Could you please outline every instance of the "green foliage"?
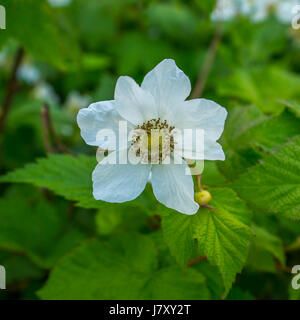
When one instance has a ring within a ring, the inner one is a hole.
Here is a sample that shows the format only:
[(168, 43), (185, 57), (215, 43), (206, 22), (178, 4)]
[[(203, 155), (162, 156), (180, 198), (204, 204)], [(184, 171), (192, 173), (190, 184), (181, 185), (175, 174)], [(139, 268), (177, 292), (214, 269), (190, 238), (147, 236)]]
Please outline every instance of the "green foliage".
[(194, 217), (181, 215), (177, 213), (172, 213), (164, 217), (163, 216), (162, 226), (163, 230), (164, 238), (171, 252), (175, 257), (178, 263), (183, 267), (184, 267), (190, 258), (193, 251), (194, 244), (193, 233), (193, 225)]
[[(136, 200), (119, 204), (97, 201), (93, 198), (91, 176), (96, 164), (95, 149), (83, 143), (76, 121), (78, 110), (95, 101), (113, 99), (116, 80), (121, 75), (130, 75), (140, 84), (145, 74), (164, 58), (174, 58), (178, 66), (189, 76), (193, 88), (206, 61), (205, 57), (215, 36), (217, 23), (210, 18), (216, 1), (190, 0), (143, 1), (135, 0), (74, 0), (62, 7), (54, 7), (46, 0), (4, 0), (0, 2), (6, 9), (6, 30), (0, 30), (0, 110), (7, 95), (16, 53), (21, 46), (25, 53), (16, 75), (16, 87), (0, 139), (0, 265), (6, 266), (8, 291), (1, 291), (1, 299), (194, 299), (299, 299), (299, 291), (290, 288), (291, 266), (298, 264), (300, 225), (300, 76), (299, 34), (273, 17), (254, 23), (251, 16), (239, 15), (222, 23), (223, 33), (204, 86), (203, 97), (219, 102), (228, 112), (224, 131), (219, 141), (226, 155), (225, 161), (205, 161), (201, 179), (202, 187), (211, 193), (212, 201), (191, 217), (171, 210), (158, 203), (149, 184)], [(49, 105), (52, 124), (57, 137), (48, 141), (54, 148), (58, 138), (74, 155), (52, 154), (44, 141), (48, 126), (41, 119), (41, 108), (46, 101)]]
[[(18, 192), (9, 197), (0, 200), (0, 217), (1, 221), (0, 232), (0, 248), (13, 252), (18, 252), (26, 255), (39, 266), (45, 268), (53, 267), (57, 260), (75, 246), (79, 244), (84, 237), (77, 229), (68, 226), (66, 217), (64, 213), (64, 208), (58, 205), (54, 208), (38, 195), (34, 197), (24, 197)], [(19, 201), (14, 200), (16, 195)]]
[[(221, 96), (233, 97), (245, 103), (251, 103), (257, 105), (261, 111), (276, 114), (284, 107), (277, 100), (283, 99), (290, 100), (288, 99), (299, 98), (299, 89), (300, 81), (297, 75), (280, 68), (272, 66), (272, 67), (257, 68), (249, 70), (237, 70), (224, 82), (220, 83), (219, 92)], [(284, 87), (282, 87), (282, 83), (285, 83)]]
[(283, 265), (285, 265), (285, 256), (283, 246), (281, 239), (262, 228), (255, 225), (251, 227), (255, 235), (254, 239), (251, 245), (247, 263), (248, 265), (256, 270), (270, 272), (276, 272), (276, 268), (274, 258), (275, 258)]
[(211, 205), (214, 209), (210, 210), (206, 209), (201, 212), (196, 216), (195, 229), (194, 237), (198, 240), (200, 255), (206, 256), (213, 265), (217, 265), (222, 275), (225, 287), (225, 295), (229, 291), (237, 273), (240, 273), (246, 260), (249, 245), (252, 233), (249, 227), (251, 219), (251, 213), (244, 203), (239, 199), (231, 189), (216, 189), (212, 194), (213, 198)]
[(241, 271), (246, 260), (249, 245), (252, 233), (250, 229), (251, 213), (244, 203), (240, 200), (231, 189), (211, 189), (213, 199), (211, 203), (211, 209), (200, 209), (196, 215), (192, 216), (185, 216), (177, 213), (173, 213), (163, 218), (162, 226), (165, 240), (171, 252), (175, 257), (178, 263), (182, 266), (186, 265), (192, 254), (195, 238), (199, 246), (198, 255), (207, 257), (209, 262), (214, 265), (218, 266), (223, 278), (225, 289), (225, 294), (228, 293), (237, 273)]
[(77, 58), (79, 49), (74, 41), (72, 41), (72, 37), (67, 37), (67, 41), (63, 40), (61, 32), (67, 30), (61, 30), (56, 22), (54, 15), (46, 1), (34, 0), (23, 1), (19, 0), (9, 1), (11, 0), (4, 0), (1, 4), (5, 6), (7, 15), (7, 33), (4, 34), (7, 39), (13, 38), (17, 41), (36, 58), (49, 63), (61, 69), (65, 69), (69, 66), (69, 62), (74, 63)]
[(99, 207), (99, 203), (92, 197), (92, 187), (91, 174), (96, 162), (95, 158), (81, 155), (77, 157), (73, 157), (69, 155), (51, 155), (46, 159), (39, 159), (36, 163), (26, 165), (23, 169), (19, 169), (0, 178), (0, 182), (29, 183), (36, 186), (48, 188), (57, 194), (63, 196), (68, 200), (77, 201), (82, 207), (89, 208), (95, 208)]
[[(94, 241), (85, 244), (63, 259), (54, 269), (46, 285), (38, 294), (44, 299), (207, 299), (209, 295), (203, 276), (195, 270), (190, 270), (185, 274), (179, 269), (175, 267), (158, 269), (158, 265), (156, 249), (152, 240), (148, 237), (135, 234), (115, 238), (109, 243)], [(81, 290), (88, 285), (90, 290)]]
[(256, 206), (274, 213), (276, 213), (288, 218), (295, 219), (300, 219), (300, 210), (299, 206), (300, 196), (300, 160), (300, 139), (297, 137), (280, 148), (270, 155), (266, 156), (262, 162), (243, 175), (231, 185), (241, 197)]

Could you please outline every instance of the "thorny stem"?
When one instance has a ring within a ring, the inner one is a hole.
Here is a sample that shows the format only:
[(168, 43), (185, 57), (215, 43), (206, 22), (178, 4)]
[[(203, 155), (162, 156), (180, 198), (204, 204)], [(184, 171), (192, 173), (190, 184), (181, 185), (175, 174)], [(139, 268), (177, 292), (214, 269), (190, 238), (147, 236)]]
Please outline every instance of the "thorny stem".
[(210, 72), (216, 55), (217, 50), (222, 38), (223, 34), (223, 25), (220, 21), (216, 26), (216, 30), (213, 38), (210, 45), (203, 63), (203, 66), (200, 72), (195, 85), (194, 90), (193, 90), (191, 95), (191, 99), (193, 99), (201, 97), (203, 92)]
[[(49, 110), (49, 105), (45, 103), (41, 110), (41, 114), (42, 128), (44, 143), (46, 153), (50, 153), (57, 152), (72, 154), (71, 152), (60, 140), (54, 129), (54, 128)], [(50, 139), (51, 135), (54, 141), (54, 149), (51, 144)]]

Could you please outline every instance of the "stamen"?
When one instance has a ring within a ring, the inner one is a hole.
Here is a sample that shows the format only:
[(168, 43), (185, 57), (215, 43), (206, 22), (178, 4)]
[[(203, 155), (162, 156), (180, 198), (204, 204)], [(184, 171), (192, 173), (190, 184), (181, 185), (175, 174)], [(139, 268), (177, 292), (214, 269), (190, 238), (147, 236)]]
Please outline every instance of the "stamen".
[(162, 121), (159, 117), (158, 119), (152, 119), (142, 124), (137, 126), (134, 132), (132, 139), (132, 147), (137, 157), (141, 157), (142, 163), (147, 163), (158, 164), (163, 162), (166, 158), (170, 156), (170, 153), (174, 151), (174, 146), (175, 144), (173, 134), (174, 126), (169, 126), (166, 120)]

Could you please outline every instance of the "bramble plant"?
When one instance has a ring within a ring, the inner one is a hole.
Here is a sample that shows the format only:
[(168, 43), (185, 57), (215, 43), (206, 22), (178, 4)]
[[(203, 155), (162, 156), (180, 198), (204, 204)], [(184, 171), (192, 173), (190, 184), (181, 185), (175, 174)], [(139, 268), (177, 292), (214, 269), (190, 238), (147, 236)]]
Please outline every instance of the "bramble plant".
[(6, 15), (6, 29), (0, 30), (0, 167), (0, 264), (5, 272), (5, 290), (0, 290), (0, 299), (299, 299), (300, 201), (300, 96), (299, 31), (292, 28), (291, 19), (283, 19), (283, 7), (259, 3), (254, 12), (249, 6), (234, 7), (223, 12), (214, 0), (206, 1), (71, 0), (66, 1), (16, 0), (2, 0)]

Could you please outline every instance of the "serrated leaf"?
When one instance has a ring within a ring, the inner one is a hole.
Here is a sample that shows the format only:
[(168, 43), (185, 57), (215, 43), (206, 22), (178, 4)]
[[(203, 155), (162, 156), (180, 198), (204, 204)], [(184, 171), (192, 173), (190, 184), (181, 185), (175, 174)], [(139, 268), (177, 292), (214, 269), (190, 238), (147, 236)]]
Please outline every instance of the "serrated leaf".
[(228, 119), (226, 120), (224, 132), (220, 141), (223, 147), (225, 153), (226, 159), (224, 162), (218, 161), (217, 165), (221, 172), (229, 179), (234, 179), (247, 168), (252, 166), (257, 163), (259, 156), (253, 149), (242, 149), (243, 145), (238, 142), (239, 137), (247, 131), (252, 126), (260, 122), (265, 118), (254, 105), (247, 107), (236, 107), (229, 111)]
[(277, 213), (288, 218), (296, 219), (300, 219), (300, 136), (293, 140), (282, 147), (272, 154), (267, 156), (261, 163), (250, 170), (233, 183), (232, 186), (241, 197), (251, 203), (255, 206), (272, 213)]
[(287, 110), (282, 113), (281, 115), (268, 118), (256, 125), (251, 127), (243, 134), (237, 139), (237, 144), (244, 147), (246, 146), (255, 147), (267, 152), (276, 147), (288, 141), (288, 139), (292, 137), (300, 134), (300, 119), (295, 117), (292, 113)]
[(73, 157), (69, 155), (49, 155), (48, 158), (42, 158), (37, 160), (36, 163), (31, 164), (27, 164), (24, 168), (13, 171), (4, 176), (0, 177), (0, 182), (27, 183), (32, 184), (36, 186), (48, 188), (55, 193), (64, 197), (69, 200), (76, 201), (81, 206), (87, 208), (98, 208), (101, 206), (101, 202), (94, 199), (92, 195), (92, 182), (91, 175), (96, 163), (95, 157), (90, 157), (81, 155), (77, 157)]
[[(217, 164), (221, 170), (228, 178), (233, 179), (244, 172), (248, 168), (257, 164), (259, 160), (266, 153), (286, 142), (291, 138), (300, 134), (300, 119), (295, 117), (289, 110), (286, 110), (279, 115), (270, 117), (262, 117), (255, 113), (255, 107), (248, 107), (243, 111), (244, 108), (237, 108), (232, 110), (225, 128), (224, 141), (224, 148), (226, 156), (226, 162)], [(244, 119), (243, 124), (236, 124), (242, 121), (239, 119)]]
[(199, 244), (200, 255), (206, 256), (211, 264), (218, 266), (223, 278), (225, 289), (225, 296), (229, 291), (237, 273), (241, 272), (246, 260), (251, 237), (252, 235), (250, 228), (251, 213), (242, 200), (241, 201), (231, 189), (214, 189), (212, 192), (212, 200), (210, 204), (215, 210), (204, 209), (200, 209), (198, 213), (194, 216), (195, 218), (194, 224), (195, 228), (194, 235)]
[(211, 189), (213, 201), (209, 204), (216, 209), (210, 210), (201, 208), (196, 215), (190, 216), (184, 215), (171, 211), (167, 212), (170, 214), (162, 216), (162, 226), (164, 239), (171, 253), (181, 267), (185, 267), (193, 252), (193, 239), (197, 239), (200, 250), (196, 253), (200, 256), (206, 256), (211, 264), (216, 265), (221, 272), (225, 288), (225, 295), (228, 293), (235, 278), (236, 273), (240, 272), (246, 261), (249, 243), (252, 234), (250, 228), (251, 213), (242, 200), (238, 199), (237, 195), (230, 189)]
[(193, 221), (194, 221), (192, 216), (188, 216), (174, 212), (173, 212), (166, 216), (163, 216), (162, 221), (163, 236), (166, 243), (169, 248), (171, 253), (175, 258), (178, 263), (181, 267), (184, 267), (190, 258), (195, 244), (193, 237)]
[(125, 235), (121, 237), (115, 238), (113, 242), (107, 243), (96, 241), (88, 242), (63, 259), (54, 269), (49, 279), (44, 288), (38, 292), (43, 299), (205, 299), (209, 297), (208, 291), (205, 285), (205, 280), (201, 274), (196, 271), (190, 272), (184, 275), (180, 269), (171, 267), (169, 268), (158, 269), (156, 248), (150, 237), (138, 235)]

